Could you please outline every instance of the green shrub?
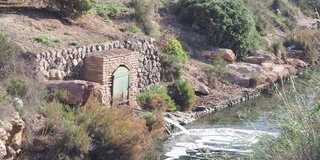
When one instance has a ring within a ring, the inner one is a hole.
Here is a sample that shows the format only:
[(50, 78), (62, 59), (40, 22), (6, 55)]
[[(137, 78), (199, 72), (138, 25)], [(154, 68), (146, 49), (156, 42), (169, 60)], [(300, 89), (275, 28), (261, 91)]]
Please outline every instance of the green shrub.
[(119, 30), (123, 32), (128, 31), (132, 33), (142, 33), (143, 32), (136, 24), (132, 23), (132, 24), (127, 25), (129, 26), (121, 27)]
[(119, 4), (115, 2), (111, 2), (109, 3), (98, 5), (98, 14), (105, 19), (105, 21), (109, 22), (110, 21), (110, 17), (115, 17), (119, 15), (122, 11), (122, 9), (119, 5)]
[(272, 43), (272, 47), (271, 45), (274, 54), (278, 57), (283, 59), (284, 61), (286, 58), (286, 50), (285, 48), (282, 40), (276, 40)]
[(165, 52), (168, 54), (175, 55), (179, 61), (180, 62), (184, 63), (188, 62), (188, 55), (183, 49), (183, 48), (181, 44), (179, 40), (178, 42), (178, 40), (174, 38), (170, 38), (166, 45)]
[(210, 88), (216, 88), (218, 80), (219, 81), (223, 81), (226, 74), (227, 74), (226, 63), (222, 58), (220, 55), (219, 57), (218, 57), (212, 61), (211, 65), (208, 65), (203, 68), (203, 70), (207, 75), (208, 84)]
[(8, 62), (17, 55), (15, 47), (10, 41), (7, 36), (8, 35), (6, 35), (0, 31), (0, 58), (1, 56), (0, 61), (0, 69), (4, 65), (8, 64)]
[(144, 92), (141, 93), (137, 95), (137, 98), (141, 106), (144, 110), (153, 111), (155, 110), (160, 111), (166, 111), (166, 110), (170, 111), (174, 111), (177, 109), (173, 101), (168, 94), (167, 88), (165, 86), (159, 85), (154, 85), (156, 86), (152, 86)]
[(93, 103), (89, 102), (82, 108), (82, 112), (78, 119), (78, 123), (81, 123), (85, 125), (91, 137), (94, 148), (90, 153), (90, 158), (98, 160), (113, 159), (141, 159), (142, 151), (149, 147), (152, 140), (144, 119), (136, 116), (134, 112), (130, 109), (126, 108), (119, 108), (117, 107), (107, 108), (102, 105), (97, 103)]
[(195, 93), (188, 81), (182, 80), (184, 79), (180, 79), (176, 81), (175, 80), (174, 87), (175, 89), (173, 98), (175, 102), (178, 106), (179, 110), (184, 111), (186, 111), (192, 108), (194, 105), (196, 101), (195, 97)]
[(261, 36), (266, 36), (267, 34), (267, 29), (268, 23), (265, 17), (261, 15), (257, 17), (256, 24), (256, 29)]
[(44, 96), (44, 99), (50, 102), (54, 101), (65, 102), (67, 99), (68, 101), (69, 95), (67, 90), (52, 89), (51, 91)]
[(27, 94), (28, 90), (28, 83), (26, 79), (26, 77), (22, 77), (24, 76), (20, 77), (14, 77), (10, 79), (7, 85), (7, 86), (6, 90), (9, 95), (13, 97), (17, 97), (21, 98), (25, 96)]
[(288, 33), (285, 39), (285, 46), (288, 47), (292, 45), (295, 45), (295, 49), (304, 51), (306, 53), (306, 57), (305, 57), (308, 62), (312, 64), (315, 64), (319, 57), (320, 49), (320, 44), (319, 46), (320, 40), (320, 31), (316, 30), (302, 30), (296, 29), (298, 30), (294, 30)]
[(229, 48), (233, 50), (238, 58), (243, 58), (247, 56), (256, 46), (257, 38), (257, 33), (255, 29), (255, 23), (253, 19), (253, 14), (245, 6), (241, 0), (181, 0), (179, 5), (182, 9), (181, 15), (183, 20), (190, 24), (194, 23), (198, 25), (204, 30), (203, 32), (208, 36), (210, 41), (212, 45), (223, 48)]
[(96, 1), (97, 0), (49, 0), (48, 3), (49, 7), (56, 11), (61, 15), (59, 16), (70, 18), (77, 18), (88, 13), (90, 10), (94, 8)]
[(80, 41), (78, 40), (72, 40), (74, 41), (70, 41), (68, 44), (72, 46), (79, 46), (80, 45)]
[(167, 81), (172, 81), (179, 78), (182, 74), (182, 66), (180, 62), (179, 64), (179, 60), (177, 56), (175, 55), (168, 54), (162, 53), (159, 54), (161, 66), (162, 67), (161, 72), (161, 77), (162, 81), (169, 82)]
[(310, 98), (310, 95), (319, 95), (319, 90), (317, 88), (319, 84), (319, 74), (318, 70), (305, 73), (305, 79), (299, 80), (299, 84), (292, 81), (291, 91), (287, 91), (281, 90), (279, 95), (282, 101), (280, 104), (274, 104), (275, 112), (274, 114), (270, 115), (270, 119), (277, 127), (277, 129), (281, 129), (279, 136), (276, 140), (274, 137), (262, 137), (260, 142), (254, 148), (252, 159), (260, 159), (264, 160), (273, 159), (290, 159), (294, 160), (311, 159), (319, 159), (320, 155), (320, 137), (319, 133), (320, 129), (319, 123), (320, 123), (319, 101), (316, 97)]
[(36, 36), (32, 37), (33, 40), (39, 43), (42, 43), (48, 46), (54, 47), (55, 45), (62, 42), (63, 41), (59, 38), (52, 41), (47, 35), (38, 35), (40, 36)]
[(146, 34), (149, 35), (153, 35), (154, 33), (155, 28), (152, 22), (151, 18), (151, 14), (157, 1), (151, 0), (132, 0), (132, 6), (134, 10), (134, 16), (137, 21), (141, 24), (141, 27)]

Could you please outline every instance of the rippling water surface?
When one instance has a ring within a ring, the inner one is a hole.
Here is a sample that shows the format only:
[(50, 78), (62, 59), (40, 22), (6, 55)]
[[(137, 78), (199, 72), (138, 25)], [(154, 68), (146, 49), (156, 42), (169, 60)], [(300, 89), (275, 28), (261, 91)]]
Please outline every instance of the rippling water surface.
[(208, 159), (214, 159), (214, 157), (229, 158), (242, 157), (248, 155), (252, 152), (252, 145), (258, 142), (260, 136), (268, 135), (272, 137), (277, 137), (280, 129), (272, 123), (272, 116), (275, 104), (281, 104), (280, 96), (275, 93), (267, 93), (258, 98), (238, 105), (213, 114), (207, 115), (188, 125), (184, 126), (187, 131), (175, 130), (170, 138), (164, 142), (158, 144), (149, 159), (165, 159), (169, 160), (174, 159), (182, 160), (189, 159), (204, 159), (205, 156)]

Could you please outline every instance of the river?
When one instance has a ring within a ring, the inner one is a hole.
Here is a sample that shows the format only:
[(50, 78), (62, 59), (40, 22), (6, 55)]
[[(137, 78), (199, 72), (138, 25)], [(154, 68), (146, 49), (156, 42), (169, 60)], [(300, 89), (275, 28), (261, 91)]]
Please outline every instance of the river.
[[(230, 158), (235, 159), (247, 156), (253, 151), (252, 146), (258, 142), (260, 136), (267, 135), (274, 138), (278, 137), (281, 128), (273, 121), (272, 117), (276, 108), (275, 106), (282, 103), (281, 94), (277, 91), (281, 90), (291, 91), (294, 87), (290, 81), (280, 87), (276, 87), (275, 91), (267, 91), (263, 93), (261, 97), (248, 101), (212, 114), (206, 115), (190, 124), (184, 126), (187, 131), (174, 130), (172, 136), (165, 141), (161, 142), (153, 149), (152, 154), (153, 155), (146, 159), (164, 159), (168, 160), (175, 159), (179, 160), (200, 159), (214, 159), (217, 157), (224, 159)], [(298, 85), (296, 81), (294, 85)]]

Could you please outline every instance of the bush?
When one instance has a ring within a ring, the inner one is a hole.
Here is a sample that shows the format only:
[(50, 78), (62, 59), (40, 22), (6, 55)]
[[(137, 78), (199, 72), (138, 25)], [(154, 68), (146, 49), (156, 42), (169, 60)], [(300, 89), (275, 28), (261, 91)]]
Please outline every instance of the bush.
[(320, 128), (319, 124), (320, 122), (320, 107), (318, 99), (315, 97), (310, 98), (310, 95), (319, 95), (318, 89), (316, 89), (319, 84), (319, 74), (318, 69), (315, 71), (307, 72), (303, 80), (298, 83), (292, 82), (292, 86), (290, 92), (280, 91), (282, 103), (278, 104), (275, 104), (276, 112), (270, 116), (272, 122), (281, 129), (280, 135), (277, 139), (266, 137), (256, 146), (254, 146), (254, 154), (252, 159), (290, 159), (294, 160), (309, 159), (319, 159), (320, 155), (320, 134), (319, 136)]
[(178, 106), (179, 110), (184, 111), (186, 111), (192, 108), (194, 105), (196, 101), (195, 97), (195, 93), (188, 81), (182, 80), (184, 79), (178, 79), (174, 84), (174, 89), (175, 87), (174, 94), (173, 98), (175, 102)]
[(181, 64), (182, 61), (182, 63), (186, 63), (188, 60), (188, 54), (184, 51), (182, 46), (180, 42), (179, 40), (178, 42), (178, 40), (174, 38), (170, 38), (166, 45), (165, 50), (166, 53), (168, 54), (175, 55)]
[(226, 63), (222, 58), (220, 55), (219, 57), (218, 57), (212, 61), (211, 65), (208, 65), (203, 68), (203, 71), (207, 74), (208, 84), (210, 88), (216, 88), (218, 80), (219, 81), (223, 81), (226, 74), (227, 74)]
[(48, 6), (59, 13), (60, 15), (60, 16), (68, 18), (77, 18), (88, 13), (90, 10), (94, 8), (96, 1), (94, 0), (48, 0)]
[(295, 47), (295, 49), (304, 51), (306, 55), (306, 59), (309, 63), (314, 64), (316, 63), (319, 57), (320, 49), (320, 44), (319, 46), (320, 40), (320, 31), (314, 30), (301, 30), (297, 29), (299, 30), (294, 30), (288, 33), (285, 39), (285, 46), (288, 47), (292, 45), (296, 46)]
[(134, 9), (134, 16), (137, 21), (141, 24), (141, 27), (147, 35), (151, 35), (154, 34), (155, 27), (154, 26), (152, 22), (151, 15), (153, 8), (154, 10), (155, 3), (157, 3), (157, 1), (151, 0), (132, 0), (132, 6)]
[(27, 94), (28, 90), (28, 85), (27, 78), (22, 76), (23, 77), (14, 77), (7, 81), (10, 81), (8, 82), (6, 90), (9, 95), (13, 97), (17, 97), (21, 98), (25, 96)]
[(161, 77), (162, 81), (169, 82), (167, 81), (172, 81), (179, 78), (182, 74), (182, 67), (181, 63), (178, 63), (179, 61), (177, 56), (168, 54), (161, 53), (159, 54), (161, 66), (162, 67), (161, 72)]
[(190, 24), (194, 23), (204, 29), (204, 33), (208, 36), (211, 43), (215, 46), (223, 48), (229, 48), (233, 50), (238, 58), (243, 58), (247, 56), (256, 46), (257, 38), (257, 33), (255, 29), (255, 23), (253, 19), (253, 14), (245, 6), (240, 0), (181, 0), (180, 5), (182, 8), (181, 16), (182, 14), (182, 19)]
[(186, 63), (188, 60), (188, 54), (184, 51), (180, 42), (176, 39), (170, 36), (168, 37), (163, 37), (163, 41), (166, 45), (161, 44), (161, 50), (164, 52), (159, 54), (161, 64), (162, 64), (161, 76), (163, 81), (172, 81), (178, 79), (181, 75), (182, 63)]
[(8, 62), (18, 54), (16, 54), (17, 50), (15, 48), (15, 47), (10, 41), (7, 36), (7, 35), (3, 34), (5, 33), (0, 32), (0, 58), (1, 56), (0, 61), (0, 68), (7, 64), (8, 64)]
[(81, 115), (78, 118), (78, 123), (81, 123), (85, 125), (93, 141), (94, 149), (90, 153), (90, 158), (100, 160), (111, 159), (109, 160), (118, 159), (140, 159), (142, 155), (142, 151), (150, 145), (151, 137), (149, 137), (149, 132), (146, 126), (145, 120), (141, 118), (136, 116), (134, 112), (130, 109), (126, 108), (116, 108), (118, 107), (107, 108), (97, 103), (93, 102), (89, 102), (83, 107)]
[(123, 10), (121, 6), (117, 3), (112, 1), (113, 2), (108, 2), (105, 4), (101, 4), (97, 6), (98, 10), (98, 14), (105, 19), (105, 21), (109, 22), (110, 21), (110, 17), (115, 17), (119, 15), (122, 11)]
[(174, 111), (177, 109), (175, 105), (173, 100), (170, 97), (167, 92), (168, 92), (166, 87), (161, 85), (154, 85), (156, 86), (152, 86), (144, 92), (137, 95), (137, 98), (141, 106), (144, 110), (151, 111), (156, 111), (154, 110), (161, 111), (166, 111), (166, 110), (170, 111)]

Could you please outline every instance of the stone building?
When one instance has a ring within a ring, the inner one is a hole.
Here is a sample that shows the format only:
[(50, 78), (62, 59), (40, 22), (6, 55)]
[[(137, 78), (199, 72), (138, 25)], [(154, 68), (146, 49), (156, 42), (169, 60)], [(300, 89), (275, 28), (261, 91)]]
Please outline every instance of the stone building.
[(149, 41), (141, 39), (137, 41), (117, 41), (101, 44), (97, 44), (59, 50), (51, 50), (43, 53), (35, 54), (36, 69), (38, 76), (43, 78), (48, 89), (63, 89), (69, 91), (70, 97), (72, 97), (68, 103), (71, 104), (77, 104), (85, 102), (89, 93), (96, 93), (101, 101), (102, 102), (108, 105), (123, 104), (129, 104), (131, 105), (136, 103), (136, 94), (149, 86), (160, 82), (160, 70), (161, 68), (160, 59), (158, 55), (157, 49), (154, 45), (154, 38)]

